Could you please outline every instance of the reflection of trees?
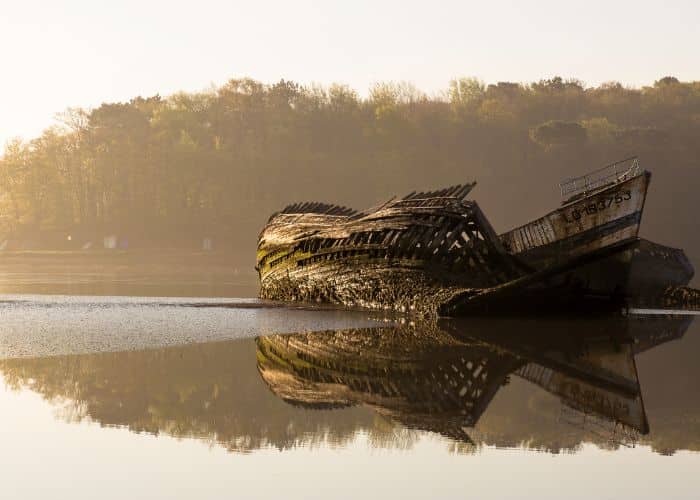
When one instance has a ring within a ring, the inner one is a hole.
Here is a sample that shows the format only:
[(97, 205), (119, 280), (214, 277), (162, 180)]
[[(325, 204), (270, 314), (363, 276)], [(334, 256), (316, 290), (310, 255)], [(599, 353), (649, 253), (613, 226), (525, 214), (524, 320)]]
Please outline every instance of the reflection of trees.
[[(225, 342), (142, 351), (0, 361), (0, 369), (9, 387), (28, 387), (63, 408), (66, 419), (88, 418), (107, 426), (124, 426), (133, 431), (205, 439), (234, 451), (249, 451), (270, 445), (279, 448), (326, 443), (342, 445), (362, 431), (372, 446), (410, 448), (423, 430), (437, 432), (452, 438), (449, 447), (457, 452), (471, 452), (483, 445), (518, 446), (555, 452), (574, 451), (587, 441), (605, 447), (620, 446), (599, 430), (562, 422), (562, 401), (558, 394), (547, 392), (521, 378), (518, 371), (529, 360), (528, 347), (522, 343), (507, 343), (492, 321), (490, 335), (472, 335), (467, 328), (407, 327), (277, 336), (257, 340)], [(679, 449), (700, 450), (700, 401), (697, 397), (699, 376), (693, 357), (700, 341), (690, 334), (681, 344), (667, 342), (682, 335), (687, 324), (675, 323), (665, 328), (648, 323), (627, 332), (637, 332), (636, 346), (644, 347), (638, 364), (652, 433), (640, 440), (663, 454)], [(475, 368), (477, 359), (489, 366), (494, 380), (481, 386), (482, 393), (469, 396), (459, 383), (469, 361)], [(544, 324), (521, 325), (530, 337), (536, 328), (546, 330)], [(578, 369), (576, 354), (567, 361)], [(499, 322), (509, 328), (514, 323)], [(580, 338), (572, 343), (580, 348)]]
[(255, 369), (255, 353), (252, 341), (236, 341), (143, 351), (28, 359), (5, 360), (0, 362), (0, 369), (10, 387), (29, 387), (43, 396), (64, 406), (67, 417), (88, 418), (107, 426), (124, 426), (135, 432), (161, 433), (181, 437), (196, 437), (210, 440), (235, 451), (246, 451), (268, 446), (283, 448), (323, 442), (342, 443), (352, 438), (357, 430), (374, 427), (372, 414), (362, 409), (352, 409), (342, 414), (331, 414), (327, 411), (308, 412), (286, 405), (264, 388)]

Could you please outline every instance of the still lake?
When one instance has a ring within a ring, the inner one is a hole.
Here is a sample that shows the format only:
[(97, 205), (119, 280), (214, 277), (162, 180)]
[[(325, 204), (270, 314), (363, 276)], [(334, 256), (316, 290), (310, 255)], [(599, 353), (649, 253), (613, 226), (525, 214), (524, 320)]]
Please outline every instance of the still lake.
[(700, 327), (688, 317), (642, 317), (595, 319), (518, 319), (407, 321), (374, 313), (310, 307), (289, 307), (252, 300), (254, 292), (249, 276), (211, 272), (206, 278), (189, 268), (176, 276), (99, 268), (82, 271), (0, 265), (0, 470), (2, 498), (369, 498), (696, 498), (700, 489)]

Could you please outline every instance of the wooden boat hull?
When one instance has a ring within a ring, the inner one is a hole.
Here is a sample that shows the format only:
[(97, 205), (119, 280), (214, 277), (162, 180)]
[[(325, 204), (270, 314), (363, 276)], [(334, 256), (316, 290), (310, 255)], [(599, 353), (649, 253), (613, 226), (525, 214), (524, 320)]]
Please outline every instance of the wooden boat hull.
[(497, 236), (475, 202), (461, 200), (472, 185), (464, 185), (429, 193), (413, 194), (361, 213), (336, 214), (340, 208), (327, 205), (307, 204), (290, 207), (273, 216), (261, 233), (259, 240), (257, 269), (260, 276), (262, 298), (280, 300), (324, 301), (347, 305), (435, 314), (440, 305), (459, 294), (504, 283), (522, 274), (514, 258), (503, 249)]
[(592, 253), (605, 248), (618, 248), (614, 252), (594, 261), (577, 267), (564, 275), (563, 279), (589, 294), (601, 296), (620, 296), (633, 303), (643, 301), (645, 297), (655, 296), (667, 286), (686, 286), (695, 274), (692, 266), (682, 250), (671, 248), (638, 238), (638, 234), (650, 178), (648, 171), (567, 204), (545, 216), (501, 235), (501, 241), (511, 253), (536, 270), (540, 270), (561, 264), (578, 256)]
[(684, 286), (688, 284), (694, 275), (693, 267), (682, 250), (664, 246), (644, 239), (635, 239), (618, 251), (600, 261), (582, 266), (572, 271), (569, 279), (578, 283), (580, 287), (600, 295), (606, 294), (624, 296), (628, 305), (638, 305), (658, 297), (666, 288)]
[(609, 312), (642, 302), (641, 297), (658, 293), (666, 287), (687, 285), (694, 272), (683, 252), (637, 238), (651, 174), (635, 170), (591, 191), (577, 194), (558, 209), (498, 237), (475, 202), (462, 200), (474, 184), (469, 184), (427, 193), (414, 193), (363, 212), (317, 203), (296, 204), (272, 216), (259, 237), (257, 267), (260, 277), (262, 298), (277, 300), (314, 301), (432, 315), (491, 314), (572, 310)]
[(501, 235), (500, 239), (506, 249), (536, 269), (540, 269), (561, 263), (574, 257), (625, 241), (637, 238), (650, 178), (648, 171), (639, 175), (620, 183), (615, 184), (583, 198), (564, 205), (555, 211)]

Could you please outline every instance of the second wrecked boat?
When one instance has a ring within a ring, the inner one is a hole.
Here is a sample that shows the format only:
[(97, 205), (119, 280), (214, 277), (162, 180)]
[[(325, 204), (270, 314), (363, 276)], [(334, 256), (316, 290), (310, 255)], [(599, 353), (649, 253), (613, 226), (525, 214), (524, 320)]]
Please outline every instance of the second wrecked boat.
[[(475, 184), (466, 184), (429, 192), (413, 193), (361, 212), (344, 207), (320, 203), (293, 204), (271, 217), (259, 236), (256, 268), (260, 277), (262, 298), (281, 300), (323, 301), (363, 307), (416, 311), (428, 315), (452, 315), (546, 305), (550, 307), (579, 307), (590, 304), (617, 308), (640, 292), (655, 293), (667, 286), (686, 286), (694, 272), (683, 252), (638, 239), (638, 232), (651, 174), (640, 169), (636, 157), (613, 164), (585, 176), (562, 183), (562, 194), (569, 196), (557, 210), (502, 235), (498, 236), (476, 203), (465, 198)], [(635, 266), (651, 264), (654, 271), (637, 275)]]

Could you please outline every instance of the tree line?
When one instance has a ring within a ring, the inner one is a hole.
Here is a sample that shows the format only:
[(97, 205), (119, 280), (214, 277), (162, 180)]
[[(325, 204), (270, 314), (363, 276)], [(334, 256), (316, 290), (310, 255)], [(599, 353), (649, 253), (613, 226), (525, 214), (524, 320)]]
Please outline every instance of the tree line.
[(430, 96), (408, 83), (378, 83), (363, 97), (346, 85), (304, 86), (287, 80), (268, 85), (251, 79), (236, 79), (203, 92), (133, 98), (129, 102), (105, 103), (94, 109), (69, 109), (58, 116), (60, 123), (31, 140), (16, 139), (8, 142), (0, 161), (0, 237), (32, 246), (76, 246), (105, 234), (126, 235), (131, 247), (200, 246), (202, 238), (213, 238), (218, 248), (252, 249), (258, 231), (272, 212), (291, 202), (313, 200), (343, 203), (362, 208), (395, 194), (475, 179), (486, 182), (485, 197), (499, 223), (525, 222), (539, 213), (510, 215), (507, 202), (520, 203), (515, 211), (540, 209), (541, 184), (576, 173), (631, 155), (638, 155), (657, 170), (669, 164), (697, 185), (697, 165), (700, 153), (700, 82), (682, 82), (673, 77), (662, 78), (650, 86), (632, 88), (613, 82), (589, 88), (581, 82), (557, 77), (527, 84), (503, 82), (488, 85), (475, 78), (454, 79), (442, 93)]

